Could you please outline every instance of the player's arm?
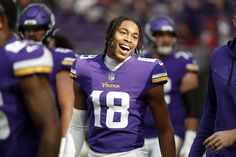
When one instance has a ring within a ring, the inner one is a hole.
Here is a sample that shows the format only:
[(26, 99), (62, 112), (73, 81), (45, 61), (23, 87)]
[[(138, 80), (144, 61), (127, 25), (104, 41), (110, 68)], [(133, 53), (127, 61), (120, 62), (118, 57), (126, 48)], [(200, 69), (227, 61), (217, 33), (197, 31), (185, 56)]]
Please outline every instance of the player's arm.
[(180, 88), (180, 92), (182, 93), (182, 97), (185, 105), (186, 107), (186, 122), (186, 129), (189, 130), (196, 131), (198, 126), (198, 122), (200, 117), (200, 105), (197, 103), (199, 102), (197, 97), (198, 87), (198, 78), (197, 73), (189, 72), (187, 73), (186, 73), (182, 80)]
[(194, 139), (196, 135), (196, 133), (198, 126), (200, 115), (200, 104), (198, 104), (197, 92), (198, 84), (198, 78), (197, 73), (191, 72), (187, 72), (183, 78), (181, 83), (180, 90), (181, 94), (182, 92), (182, 97), (184, 104), (186, 108), (185, 129), (186, 128), (185, 136), (184, 141), (182, 147), (180, 151), (180, 156), (183, 157), (187, 157)]
[(169, 115), (166, 103), (164, 97), (164, 93), (162, 84), (153, 88), (149, 89), (147, 97), (149, 107), (152, 112), (154, 120), (155, 120), (156, 126), (158, 130), (159, 137), (159, 141), (162, 155), (164, 157), (175, 157), (176, 155), (175, 144), (174, 140), (174, 136), (172, 126), (169, 117)]
[(63, 156), (64, 157), (78, 156), (82, 148), (84, 141), (85, 136), (87, 129), (87, 113), (86, 98), (85, 94), (78, 84), (74, 80), (74, 90), (75, 98), (73, 111), (72, 116), (72, 118), (69, 126), (67, 135), (66, 140), (65, 150)]
[(58, 98), (59, 104), (61, 111), (61, 123), (62, 133), (62, 137), (65, 137), (71, 118), (73, 106), (74, 100), (73, 81), (73, 79), (69, 77), (69, 71), (62, 70), (56, 74), (56, 83)]
[(70, 70), (74, 60), (75, 60), (76, 56), (76, 54), (72, 51), (68, 49), (58, 48), (56, 49), (51, 49), (51, 51), (56, 51), (54, 52), (58, 59), (58, 63), (60, 63), (60, 72), (59, 70), (56, 74), (56, 88), (58, 99), (59, 106), (61, 111), (61, 118), (62, 138), (66, 136), (66, 134), (68, 127), (69, 123), (71, 119), (72, 112), (74, 100), (73, 81), (73, 79), (69, 76), (70, 74)]
[(199, 68), (196, 62), (191, 53), (184, 53), (184, 54), (189, 57), (183, 57), (184, 59), (183, 61), (185, 65), (185, 68), (186, 72), (181, 81), (180, 88), (180, 93), (181, 91), (183, 101), (186, 108), (186, 117), (185, 121), (186, 127), (187, 130), (196, 131), (198, 126), (198, 122), (201, 115), (201, 107), (199, 99), (197, 94), (198, 92), (198, 74)]
[(71, 67), (77, 55), (72, 51), (70, 49), (58, 48), (53, 48), (52, 47), (51, 52), (53, 52), (57, 59), (55, 64), (59, 64), (60, 66), (60, 71), (56, 72), (56, 76), (55, 78), (56, 84), (56, 88), (58, 103), (61, 113), (60, 118), (62, 133), (59, 155), (58, 157), (62, 157), (64, 150), (66, 138), (66, 135), (71, 118), (74, 100), (73, 84), (73, 80), (69, 77)]
[(63, 154), (66, 140), (66, 135), (69, 124), (71, 119), (73, 107), (74, 100), (73, 83), (73, 78), (72, 80), (69, 76), (69, 71), (63, 70), (56, 74), (56, 83), (57, 93), (59, 105), (61, 112), (60, 121), (61, 125), (62, 135), (60, 147), (59, 156), (63, 156), (61, 155)]
[(40, 129), (42, 133), (41, 136), (41, 140), (39, 150), (39, 156), (42, 157), (57, 157), (59, 149), (60, 139), (61, 134), (60, 130), (59, 119), (55, 109), (55, 101), (48, 81), (46, 77), (42, 76), (39, 76), (34, 75), (27, 77), (23, 78), (21, 82), (19, 84), (19, 88), (21, 92), (27, 109), (28, 109), (29, 113), (32, 118), (35, 125)]

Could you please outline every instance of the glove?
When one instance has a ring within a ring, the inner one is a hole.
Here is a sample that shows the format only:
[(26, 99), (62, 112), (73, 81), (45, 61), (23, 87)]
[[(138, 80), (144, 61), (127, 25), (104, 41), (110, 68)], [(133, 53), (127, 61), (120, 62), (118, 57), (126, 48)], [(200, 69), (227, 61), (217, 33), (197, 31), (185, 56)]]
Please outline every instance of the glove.
[(196, 132), (191, 130), (187, 130), (185, 134), (185, 138), (179, 154), (179, 157), (188, 157), (191, 147), (195, 137), (196, 137)]

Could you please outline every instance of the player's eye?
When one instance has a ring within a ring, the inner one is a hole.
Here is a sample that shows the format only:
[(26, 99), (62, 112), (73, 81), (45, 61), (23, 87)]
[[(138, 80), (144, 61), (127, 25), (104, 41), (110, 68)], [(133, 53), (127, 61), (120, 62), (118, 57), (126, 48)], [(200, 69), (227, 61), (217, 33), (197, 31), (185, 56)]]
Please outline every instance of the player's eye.
[(121, 34), (126, 34), (126, 31), (120, 31)]
[(133, 39), (137, 40), (138, 39), (138, 35), (134, 35), (133, 38)]

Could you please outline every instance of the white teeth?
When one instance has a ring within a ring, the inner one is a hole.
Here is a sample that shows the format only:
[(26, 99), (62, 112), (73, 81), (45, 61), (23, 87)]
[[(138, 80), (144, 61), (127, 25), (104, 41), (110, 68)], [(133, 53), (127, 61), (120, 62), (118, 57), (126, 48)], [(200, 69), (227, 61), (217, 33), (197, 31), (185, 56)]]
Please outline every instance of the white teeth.
[(130, 50), (130, 47), (126, 45), (122, 45), (124, 44), (121, 45), (119, 46), (128, 50)]

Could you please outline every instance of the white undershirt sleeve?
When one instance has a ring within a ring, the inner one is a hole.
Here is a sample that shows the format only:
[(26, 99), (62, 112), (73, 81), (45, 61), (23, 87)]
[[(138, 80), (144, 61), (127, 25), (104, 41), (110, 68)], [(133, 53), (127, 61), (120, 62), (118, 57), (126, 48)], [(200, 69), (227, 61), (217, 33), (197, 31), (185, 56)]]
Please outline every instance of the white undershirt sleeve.
[(73, 112), (72, 117), (68, 130), (66, 138), (65, 148), (64, 150), (63, 157), (78, 157), (81, 151), (84, 141), (85, 136), (87, 129), (87, 118), (88, 120), (87, 110), (80, 110), (73, 108)]

